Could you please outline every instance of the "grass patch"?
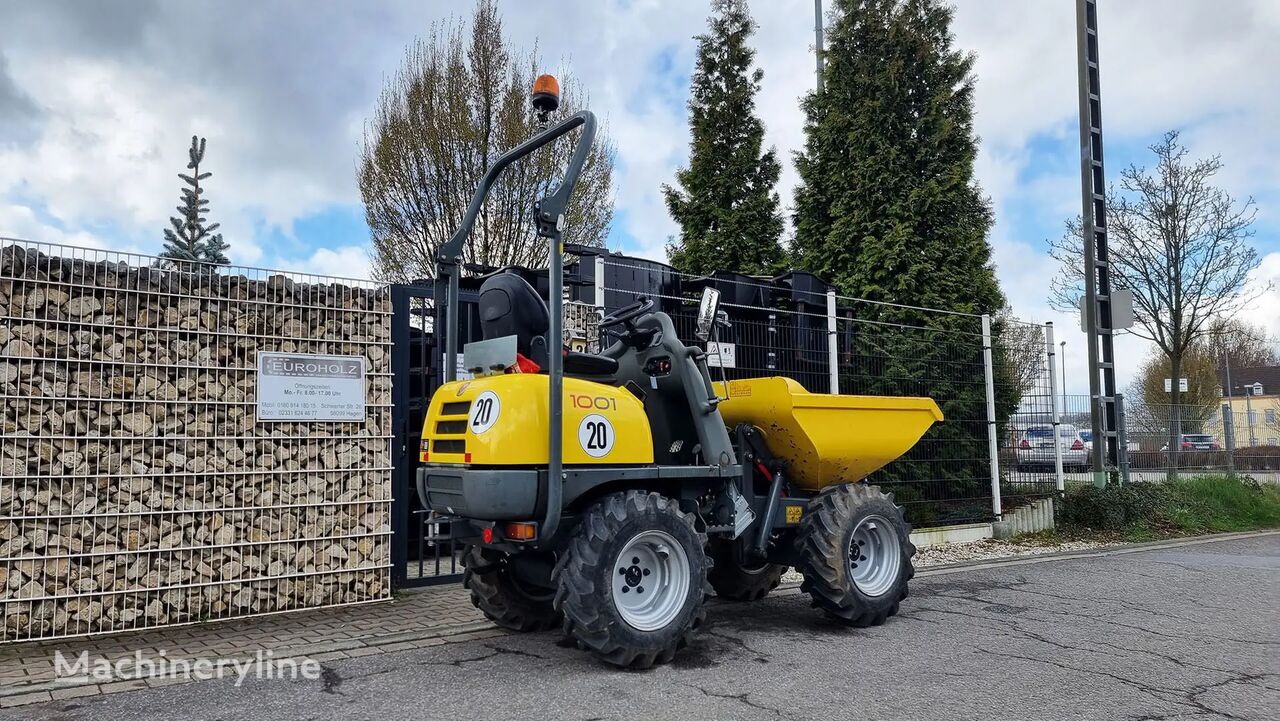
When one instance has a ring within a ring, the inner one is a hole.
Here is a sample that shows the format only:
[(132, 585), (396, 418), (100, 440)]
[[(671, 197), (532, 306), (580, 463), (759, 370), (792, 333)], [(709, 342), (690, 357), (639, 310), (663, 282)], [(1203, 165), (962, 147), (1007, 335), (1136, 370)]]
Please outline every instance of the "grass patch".
[(1088, 535), (1092, 537), (1111, 535), (1127, 541), (1153, 540), (1175, 536), (1251, 530), (1280, 527), (1280, 486), (1259, 483), (1248, 477), (1224, 475), (1201, 475), (1180, 478), (1175, 481), (1130, 484), (1126, 486), (1070, 486), (1060, 502), (1060, 532), (1066, 536)]

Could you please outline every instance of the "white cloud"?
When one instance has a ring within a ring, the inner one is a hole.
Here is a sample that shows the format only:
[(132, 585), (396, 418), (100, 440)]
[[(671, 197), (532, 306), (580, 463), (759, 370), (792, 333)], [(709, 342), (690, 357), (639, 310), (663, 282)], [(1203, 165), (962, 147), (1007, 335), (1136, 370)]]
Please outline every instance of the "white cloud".
[[(359, 206), (353, 169), (361, 128), (385, 77), (396, 70), (405, 45), (446, 15), (468, 16), (472, 3), (310, 3), (305, 11), (279, 4), (183, 4), (133, 0), (108, 6), (54, 1), (9, 6), (0, 33), (0, 96), (20, 99), (25, 120), (0, 141), (0, 232), (56, 242), (158, 250), (161, 231), (178, 198), (178, 179), (191, 133), (209, 136), (211, 217), (222, 222), (237, 264), (292, 264), (316, 272), (363, 275), (369, 267), (358, 237), (330, 241), (330, 249), (293, 235), (294, 222), (324, 208)], [(1280, 44), (1280, 5), (1264, 1), (1205, 4), (1199, 0), (1136, 0), (1100, 8), (1104, 124), (1112, 158), (1170, 127), (1184, 127), (1193, 153), (1221, 153), (1227, 168), (1222, 180), (1235, 193), (1259, 198), (1261, 247), (1274, 251), (1276, 222), (1269, 206), (1280, 200), (1280, 141), (1271, 118), (1280, 117)], [(1070, 3), (998, 3), (958, 0), (954, 27), (957, 47), (976, 52), (976, 129), (983, 140), (975, 172), (997, 211), (992, 237), (999, 274), (1017, 314), (1033, 320), (1056, 319), (1070, 351), (1084, 346), (1073, 319), (1051, 313), (1045, 304), (1045, 280), (1054, 269), (1043, 256), (1043, 243), (1079, 205), (1074, 153), (1076, 94), (1074, 11)], [(567, 64), (584, 84), (618, 149), (617, 206), (633, 252), (661, 259), (667, 236), (675, 232), (658, 189), (687, 158), (686, 88), (676, 80), (692, 72), (696, 34), (704, 32), (707, 3), (651, 0), (564, 0), (551, 12), (538, 3), (503, 2), (505, 28), (516, 46), (539, 47), (548, 67)], [(813, 85), (813, 6), (810, 0), (755, 1), (757, 63), (766, 72), (757, 108), (785, 166), (779, 193), (789, 206), (796, 180), (790, 154), (804, 144), (799, 100)], [(1271, 295), (1249, 313), (1274, 328), (1280, 313)], [(260, 246), (275, 232), (295, 242), (289, 252)], [(1277, 254), (1271, 251), (1258, 277), (1276, 277)]]

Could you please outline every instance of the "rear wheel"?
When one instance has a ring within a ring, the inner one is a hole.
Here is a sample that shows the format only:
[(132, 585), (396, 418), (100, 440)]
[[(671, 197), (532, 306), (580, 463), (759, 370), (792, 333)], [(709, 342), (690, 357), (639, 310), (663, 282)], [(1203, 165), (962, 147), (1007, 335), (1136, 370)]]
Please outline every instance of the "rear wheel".
[(898, 611), (900, 601), (907, 596), (909, 580), (915, 575), (911, 560), (916, 548), (910, 542), (910, 528), (890, 496), (875, 487), (859, 483), (831, 487), (812, 500), (797, 532), (800, 570), (805, 577), (801, 589), (810, 594), (813, 604), (841, 623), (860, 627), (878, 625)]
[(714, 560), (714, 565), (709, 574), (709, 580), (717, 595), (723, 598), (739, 601), (754, 601), (762, 598), (779, 585), (781, 578), (787, 567), (763, 561), (736, 560), (732, 541), (716, 540), (711, 543), (711, 553)]
[(707, 576), (710, 563), (705, 550), (705, 536), (695, 529), (693, 516), (682, 512), (675, 501), (657, 494), (633, 491), (607, 496), (585, 512), (557, 565), (555, 607), (564, 615), (564, 631), (580, 645), (612, 665), (642, 669), (670, 661), (705, 619), (704, 600), (709, 590)]
[(507, 629), (524, 632), (548, 630), (560, 623), (560, 615), (553, 606), (554, 590), (523, 579), (515, 567), (521, 561), (498, 551), (473, 545), (467, 547), (462, 557), (464, 567), (463, 584), (470, 592), (472, 604), (490, 620)]

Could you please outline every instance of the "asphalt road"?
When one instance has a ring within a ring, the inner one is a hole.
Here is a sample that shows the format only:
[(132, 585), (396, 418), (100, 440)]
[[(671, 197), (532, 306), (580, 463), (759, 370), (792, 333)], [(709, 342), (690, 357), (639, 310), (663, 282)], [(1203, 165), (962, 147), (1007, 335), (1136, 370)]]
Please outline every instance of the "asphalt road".
[(472, 719), (476, 720), (699, 719), (1280, 719), (1280, 534), (1096, 557), (1028, 562), (931, 574), (916, 580), (902, 614), (878, 629), (850, 630), (829, 625), (795, 590), (752, 604), (715, 604), (710, 632), (671, 666), (648, 672), (618, 672), (601, 666), (583, 652), (557, 644), (556, 634), (501, 637), (329, 663), (318, 681), (248, 681), (238, 689), (229, 681), (204, 682), (12, 709), (0, 718), (132, 721), (138, 719)]

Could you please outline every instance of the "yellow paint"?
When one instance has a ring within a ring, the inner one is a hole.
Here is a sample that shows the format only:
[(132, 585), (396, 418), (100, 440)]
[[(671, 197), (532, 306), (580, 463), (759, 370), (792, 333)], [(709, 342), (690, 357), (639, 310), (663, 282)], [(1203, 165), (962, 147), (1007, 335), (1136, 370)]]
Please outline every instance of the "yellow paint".
[[(830, 395), (809, 393), (796, 381), (781, 376), (730, 381), (727, 399), (718, 406), (726, 424), (751, 423), (760, 429), (771, 452), (787, 461), (790, 480), (800, 487), (815, 490), (841, 483), (858, 481), (897, 458), (910, 449), (933, 424), (943, 420), (943, 414), (935, 402), (928, 398)], [(717, 394), (725, 396), (724, 384), (716, 383)]]
[[(429, 463), (458, 464), (466, 462), (464, 453), (471, 453), (471, 465), (544, 466), (548, 463), (548, 406), (549, 378), (542, 374), (507, 374), (445, 384), (433, 395), (423, 426), (423, 437), (431, 443)], [(642, 404), (632, 393), (623, 389), (566, 376), (564, 381), (563, 424), (563, 462), (567, 465), (628, 465), (653, 463), (653, 445), (650, 426)], [(470, 411), (474, 401), (488, 390), (496, 394), (499, 402), (496, 418), (488, 429), (477, 434)], [(597, 457), (589, 454), (584, 446), (600, 439), (601, 432), (606, 433), (611, 444), (607, 452)], [(464, 452), (436, 452), (435, 441), (464, 441)], [(597, 418), (589, 421), (597, 426), (593, 431), (583, 425), (589, 416), (599, 416), (608, 422), (602, 431)], [(452, 422), (452, 433), (438, 431), (438, 424)], [(446, 407), (454, 412), (446, 416)]]

